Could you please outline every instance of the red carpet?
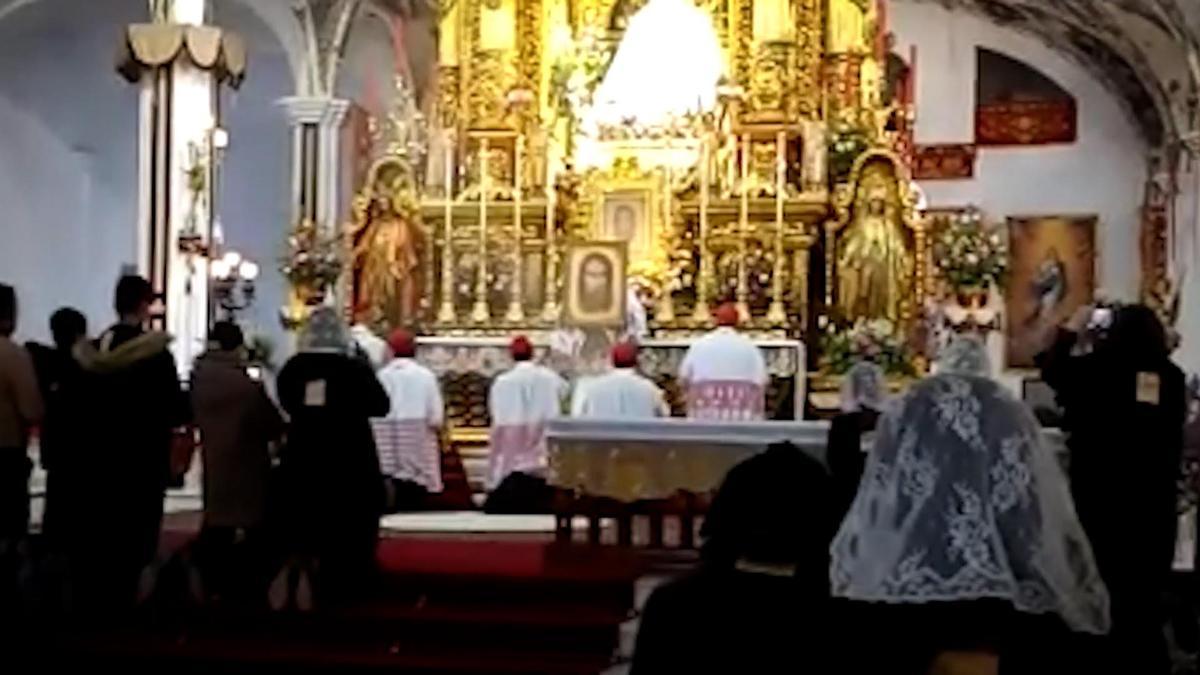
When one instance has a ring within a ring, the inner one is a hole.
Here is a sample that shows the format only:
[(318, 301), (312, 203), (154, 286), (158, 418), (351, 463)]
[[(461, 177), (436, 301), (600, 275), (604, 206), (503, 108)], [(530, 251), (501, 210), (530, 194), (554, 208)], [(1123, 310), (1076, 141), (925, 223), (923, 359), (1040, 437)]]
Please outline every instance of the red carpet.
[(379, 554), (382, 581), (376, 597), (363, 604), (326, 613), (287, 614), (226, 610), (192, 610), (137, 630), (104, 630), (83, 636), (70, 646), (76, 656), (86, 655), (89, 664), (155, 669), (161, 672), (332, 672), (509, 673), (584, 674), (601, 672), (610, 664), (617, 645), (620, 624), (629, 616), (640, 565), (633, 554), (618, 550), (517, 541), (386, 538), (380, 541)]

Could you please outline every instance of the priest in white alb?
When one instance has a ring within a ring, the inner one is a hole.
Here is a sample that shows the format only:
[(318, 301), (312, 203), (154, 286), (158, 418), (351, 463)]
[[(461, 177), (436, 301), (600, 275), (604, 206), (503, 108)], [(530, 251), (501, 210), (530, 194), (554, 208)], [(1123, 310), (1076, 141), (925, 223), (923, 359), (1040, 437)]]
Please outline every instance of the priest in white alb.
[(373, 420), (372, 424), (382, 473), (389, 478), (417, 484), (430, 492), (437, 493), (443, 490), (438, 435), (444, 419), (444, 406), (437, 375), (415, 360), (416, 345), (414, 336), (405, 330), (397, 330), (390, 335), (388, 343), (394, 358), (378, 371), (377, 377), (390, 398), (390, 410), (387, 417)]
[(625, 341), (614, 346), (612, 352), (613, 371), (581, 383), (576, 391), (572, 407), (572, 417), (612, 419), (644, 419), (669, 416), (670, 412), (661, 389), (650, 380), (637, 372), (638, 347), (635, 342)]
[(549, 421), (560, 416), (568, 390), (567, 382), (551, 369), (533, 362), (533, 346), (527, 338), (518, 335), (510, 344), (510, 353), (515, 363), (511, 369), (497, 377), (491, 386), (488, 402), (491, 418), (489, 463), (486, 488), (493, 490), (509, 475), (516, 472), (537, 476), (543, 475), (547, 466), (546, 426)]
[(768, 375), (764, 359), (760, 349), (747, 337), (737, 331), (739, 316), (734, 304), (726, 303), (715, 312), (717, 328), (699, 339), (691, 345), (680, 367), (679, 379), (685, 393), (688, 417), (698, 419), (736, 421), (759, 420), (764, 418), (764, 404)]

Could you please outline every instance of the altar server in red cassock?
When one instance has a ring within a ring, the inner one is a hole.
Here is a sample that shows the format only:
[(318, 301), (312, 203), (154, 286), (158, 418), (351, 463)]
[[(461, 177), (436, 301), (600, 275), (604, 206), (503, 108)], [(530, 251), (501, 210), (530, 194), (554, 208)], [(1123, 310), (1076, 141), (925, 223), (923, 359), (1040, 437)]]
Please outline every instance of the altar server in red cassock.
[(431, 492), (442, 492), (442, 486), (438, 440), (438, 430), (442, 427), (444, 415), (443, 401), (437, 376), (429, 369), (416, 361), (416, 344), (414, 336), (406, 330), (396, 330), (389, 338), (388, 343), (394, 358), (376, 374), (390, 400), (390, 410), (386, 417), (373, 420), (373, 427), (382, 473), (394, 479), (416, 483)]
[(692, 344), (681, 365), (679, 375), (686, 394), (688, 417), (713, 420), (758, 420), (764, 418), (764, 400), (768, 376), (762, 353), (750, 339), (737, 331), (739, 316), (735, 306), (727, 302), (714, 313), (718, 327)]
[(487, 485), (490, 490), (496, 488), (510, 473), (519, 472), (536, 476), (543, 474), (547, 464), (547, 452), (544, 434), (547, 422), (561, 415), (563, 402), (568, 392), (568, 384), (551, 369), (533, 362), (533, 346), (527, 338), (520, 336), (511, 341), (510, 352), (515, 364), (510, 370), (498, 376), (492, 384), (489, 396), (489, 407), (491, 419), (489, 467)]
[(637, 372), (637, 345), (632, 342), (621, 342), (614, 346), (612, 353), (613, 370), (605, 374), (580, 384), (575, 395), (572, 408), (572, 416), (609, 419), (636, 418), (640, 419), (669, 416), (670, 412), (660, 388)]

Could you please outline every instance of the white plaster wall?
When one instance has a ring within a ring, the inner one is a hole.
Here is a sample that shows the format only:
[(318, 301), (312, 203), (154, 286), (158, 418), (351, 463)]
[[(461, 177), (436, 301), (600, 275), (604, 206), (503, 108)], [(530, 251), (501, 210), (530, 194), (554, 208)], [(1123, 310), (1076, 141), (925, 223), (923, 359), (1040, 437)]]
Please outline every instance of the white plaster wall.
[(1191, 172), (1180, 175), (1181, 194), (1176, 204), (1176, 227), (1177, 237), (1174, 243), (1174, 274), (1177, 279), (1182, 279), (1181, 295), (1182, 299), (1180, 316), (1176, 326), (1180, 333), (1182, 340), (1176, 359), (1189, 372), (1200, 373), (1200, 164), (1195, 164)]
[(1098, 288), (1125, 299), (1137, 298), (1140, 269), (1137, 243), (1139, 210), (1145, 176), (1146, 145), (1114, 96), (1083, 68), (1029, 35), (998, 26), (975, 14), (948, 10), (935, 3), (899, 1), (892, 4), (891, 19), (901, 53), (908, 54), (911, 45), (917, 45), (917, 142), (922, 144), (974, 142), (976, 47), (986, 48), (1025, 62), (1057, 82), (1077, 99), (1079, 114), (1078, 142), (1060, 146), (981, 149), (974, 180), (922, 182), (931, 207), (978, 205), (990, 218), (1001, 219), (1015, 215), (1062, 214), (1098, 214)]
[[(111, 321), (111, 288), (123, 265), (136, 262), (138, 87), (126, 83), (114, 72), (113, 56), (123, 25), (146, 19), (145, 0), (40, 0), (0, 21), (0, 281), (16, 285), (21, 297), (21, 338), (48, 339), (47, 317), (56, 308), (68, 304), (85, 311), (95, 332)], [(276, 36), (246, 0), (216, 0), (214, 20), (245, 35), (249, 46), (249, 75), (241, 91), (224, 95), (224, 114), (232, 141), (224, 165), (220, 213), (229, 246), (242, 251), (262, 264), (258, 303), (246, 317), (249, 331), (266, 333), (280, 345), (284, 340), (277, 313), (284, 300), (284, 283), (276, 268), (288, 222), (290, 147), (286, 116), (277, 101), (295, 91), (292, 64)]]
[(238, 31), (246, 37), (249, 49), (247, 77), (240, 90), (223, 92), (223, 123), (231, 138), (220, 183), (218, 214), (224, 231), (226, 246), (239, 251), (259, 263), (261, 271), (255, 305), (241, 317), (247, 334), (259, 333), (268, 337), (276, 346), (276, 355), (282, 358), (287, 341), (279, 319), (279, 311), (286, 301), (286, 283), (278, 269), (278, 263), (290, 225), (290, 193), (291, 139), (286, 113), (278, 100), (294, 94), (293, 75), (288, 56), (267, 25), (241, 0), (219, 0), (215, 3), (214, 22)]
[(48, 339), (47, 316), (63, 304), (83, 310), (97, 329), (112, 320), (111, 293), (122, 264), (132, 263), (135, 256), (136, 186), (136, 91), (115, 75), (113, 57), (121, 26), (145, 14), (145, 3), (138, 0), (105, 0), (93, 4), (62, 0), (44, 0), (11, 13), (0, 25), (0, 269), (0, 280), (16, 285), (20, 294), (23, 338)]

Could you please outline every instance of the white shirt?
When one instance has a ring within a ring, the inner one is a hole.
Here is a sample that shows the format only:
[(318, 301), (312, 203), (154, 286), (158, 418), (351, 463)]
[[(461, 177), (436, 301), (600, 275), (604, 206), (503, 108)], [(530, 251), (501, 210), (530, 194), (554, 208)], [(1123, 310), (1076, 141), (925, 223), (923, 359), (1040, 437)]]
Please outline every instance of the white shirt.
[(493, 426), (536, 424), (560, 416), (562, 403), (567, 394), (568, 385), (559, 375), (549, 368), (527, 361), (516, 363), (513, 368), (497, 377), (492, 384), (489, 396), (489, 408)]
[(760, 350), (749, 338), (728, 327), (719, 327), (694, 342), (689, 348), (681, 364), (679, 376), (683, 382), (693, 384), (706, 381), (747, 382), (762, 386), (768, 383), (768, 375), (764, 359)]
[(437, 376), (429, 369), (410, 358), (397, 358), (386, 365), (376, 375), (389, 397), (392, 406), (386, 418), (396, 420), (425, 420), (430, 427), (437, 428), (443, 424), (444, 412), (443, 401)]
[(576, 391), (572, 407), (572, 416), (580, 417), (612, 419), (629, 418), (642, 419), (670, 415), (662, 391), (653, 382), (637, 373), (634, 369), (615, 369), (609, 373), (581, 382)]
[(376, 335), (368, 328), (361, 324), (356, 324), (350, 330), (351, 337), (356, 343), (367, 355), (373, 367), (377, 370), (383, 367), (391, 353), (390, 349), (386, 341)]

